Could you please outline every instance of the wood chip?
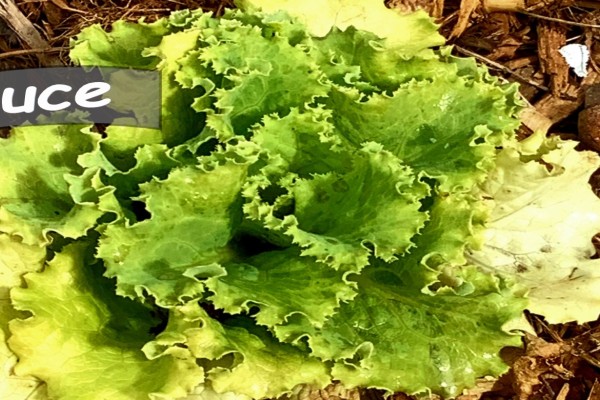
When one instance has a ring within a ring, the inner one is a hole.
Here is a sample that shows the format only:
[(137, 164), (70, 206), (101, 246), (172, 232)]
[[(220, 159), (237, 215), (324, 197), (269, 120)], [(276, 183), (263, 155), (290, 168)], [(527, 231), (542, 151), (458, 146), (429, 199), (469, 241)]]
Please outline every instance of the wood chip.
[(597, 151), (600, 151), (600, 85), (594, 85), (587, 89), (585, 96), (585, 109), (580, 112), (578, 118), (578, 125), (579, 135), (582, 141), (591, 148)]
[(566, 38), (567, 30), (565, 26), (557, 23), (545, 21), (540, 21), (537, 29), (539, 38), (538, 43), (538, 49), (540, 64), (543, 72), (550, 76), (550, 90), (554, 95), (561, 96), (565, 93), (569, 85), (569, 66), (562, 55), (559, 53), (559, 49), (566, 44)]
[(566, 400), (569, 393), (570, 387), (568, 383), (565, 383), (562, 387), (560, 391), (557, 395), (555, 399), (556, 400)]
[(533, 107), (527, 107), (522, 110), (519, 116), (523, 124), (533, 132), (541, 131), (542, 132), (547, 133), (553, 124), (552, 120), (539, 112)]
[(480, 0), (462, 0), (461, 3), (457, 22), (452, 31), (449, 38), (456, 38), (461, 36), (466, 29), (468, 25), (471, 15), (480, 4)]
[(584, 88), (588, 87), (596, 83), (600, 83), (600, 74), (591, 70), (587, 77), (582, 80), (581, 85), (571, 85), (564, 91), (565, 95), (560, 96), (550, 93), (544, 96), (534, 104), (536, 111), (550, 119), (554, 125), (555, 124), (565, 119), (576, 112), (577, 109), (583, 105), (584, 99)]
[(441, 17), (443, 13), (444, 7), (444, 0), (390, 0), (388, 4), (389, 7), (397, 9), (403, 12), (410, 12), (414, 11), (418, 9), (422, 9), (429, 13), (433, 17), (437, 19)]
[(538, 57), (535, 55), (532, 55), (528, 56), (519, 58), (515, 58), (505, 63), (505, 66), (513, 70), (517, 70), (533, 64), (537, 62), (538, 62)]
[(588, 396), (587, 400), (600, 400), (600, 381), (597, 379), (596, 379)]

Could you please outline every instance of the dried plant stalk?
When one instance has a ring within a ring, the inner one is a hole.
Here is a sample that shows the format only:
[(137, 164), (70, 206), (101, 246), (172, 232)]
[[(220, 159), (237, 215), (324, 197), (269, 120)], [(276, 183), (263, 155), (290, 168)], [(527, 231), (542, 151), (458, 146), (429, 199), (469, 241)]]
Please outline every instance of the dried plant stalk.
[(522, 10), (526, 8), (525, 0), (483, 0), (483, 4), (486, 11), (491, 12), (513, 11), (517, 11)]

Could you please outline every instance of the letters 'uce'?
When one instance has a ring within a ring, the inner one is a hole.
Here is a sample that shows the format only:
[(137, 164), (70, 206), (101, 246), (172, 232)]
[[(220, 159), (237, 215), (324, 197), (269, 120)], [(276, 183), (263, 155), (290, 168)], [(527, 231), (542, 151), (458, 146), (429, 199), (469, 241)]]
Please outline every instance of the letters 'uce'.
[(51, 96), (58, 92), (69, 93), (73, 93), (72, 100), (80, 107), (86, 109), (92, 109), (106, 106), (111, 103), (111, 98), (101, 98), (99, 97), (109, 92), (111, 88), (110, 84), (103, 82), (91, 82), (83, 85), (74, 92), (72, 86), (64, 84), (54, 84), (44, 89), (38, 94), (38, 88), (35, 86), (28, 86), (25, 90), (23, 103), (19, 105), (15, 105), (15, 89), (11, 87), (6, 87), (2, 92), (2, 96), (1, 103), (3, 112), (9, 114), (32, 114), (35, 110), (36, 104), (41, 110), (53, 112), (64, 110), (72, 106), (72, 101), (51, 102)]

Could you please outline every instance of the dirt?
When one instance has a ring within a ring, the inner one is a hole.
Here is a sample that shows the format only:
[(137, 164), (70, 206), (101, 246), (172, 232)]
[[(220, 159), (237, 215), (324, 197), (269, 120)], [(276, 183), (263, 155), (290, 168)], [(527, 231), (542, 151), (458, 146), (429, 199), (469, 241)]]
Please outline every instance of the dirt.
[[(600, 1), (553, 0), (388, 0), (388, 6), (407, 11), (423, 8), (437, 19), (442, 32), (457, 54), (475, 57), (490, 68), (492, 73), (521, 84), (521, 92), (528, 105), (522, 115), (523, 123), (517, 135), (523, 138), (540, 129), (552, 135), (579, 140), (581, 149), (600, 151), (600, 35)], [(224, 8), (234, 6), (230, 0), (0, 0), (0, 70), (71, 64), (68, 58), (69, 40), (84, 27), (96, 23), (106, 27), (118, 19), (151, 21), (167, 15), (172, 11), (188, 8), (203, 8), (220, 15)], [(504, 349), (505, 360), (512, 366), (509, 372), (498, 379), (484, 379), (457, 399), (465, 400), (600, 400), (600, 321), (584, 324), (547, 325), (542, 317), (529, 314), (528, 318), (537, 335), (525, 335), (522, 349)], [(301, 397), (312, 400), (331, 399), (373, 400), (382, 398), (382, 392), (363, 390), (349, 391), (334, 385), (324, 390), (304, 393)], [(572, 43), (585, 44), (591, 53), (587, 77), (576, 76), (559, 51), (560, 47)], [(600, 172), (590, 179), (594, 190), (600, 194)], [(393, 395), (392, 400), (413, 400), (417, 398), (400, 393)], [(600, 250), (600, 236), (592, 241)]]

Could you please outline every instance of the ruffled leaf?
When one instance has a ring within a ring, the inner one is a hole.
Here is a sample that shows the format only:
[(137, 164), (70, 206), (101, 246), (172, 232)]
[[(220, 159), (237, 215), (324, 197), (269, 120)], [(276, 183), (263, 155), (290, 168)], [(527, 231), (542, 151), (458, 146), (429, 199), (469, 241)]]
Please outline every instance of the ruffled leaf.
[[(164, 181), (155, 180), (141, 185), (141, 195), (139, 199), (144, 202), (149, 218), (132, 225), (124, 220), (107, 226), (100, 240), (98, 255), (107, 265), (107, 277), (117, 277), (117, 292), (123, 296), (143, 298), (146, 290), (153, 295), (158, 303), (165, 306), (173, 305), (185, 299), (198, 298), (205, 288), (195, 276), (202, 268), (227, 260), (229, 252), (226, 246), (233, 236), (233, 231), (241, 216), (241, 210), (235, 210), (249, 165), (256, 159), (254, 146), (249, 146), (243, 150), (239, 147), (224, 153), (222, 162), (218, 160), (216, 155), (205, 159), (203, 165), (197, 167), (191, 166), (174, 169)], [(236, 154), (237, 151), (247, 151), (247, 155)], [(234, 159), (239, 156), (239, 163)]]
[[(293, 215), (286, 216), (282, 221), (282, 228), (303, 250), (302, 255), (313, 256), (335, 268), (357, 272), (368, 264), (369, 254), (390, 262), (413, 246), (412, 238), (423, 226), (428, 214), (420, 211), (421, 202), (428, 194), (428, 187), (414, 176), (412, 170), (402, 165), (397, 158), (374, 143), (368, 143), (355, 154), (353, 169), (350, 173), (343, 175), (332, 173), (315, 176), (311, 179), (297, 179), (289, 188), (295, 204)], [(373, 246), (372, 252), (368, 246)]]
[(405, 56), (411, 56), (423, 49), (443, 44), (445, 40), (437, 31), (437, 27), (425, 12), (420, 12), (404, 15), (395, 10), (389, 9), (385, 6), (383, 1), (355, 0), (330, 0), (325, 2), (317, 0), (298, 2), (291, 0), (241, 0), (241, 6), (246, 8), (255, 7), (270, 13), (282, 10), (299, 19), (305, 24), (312, 35), (319, 37), (325, 36), (335, 27), (341, 30), (345, 30), (351, 26), (361, 30), (371, 32), (382, 38), (386, 38), (390, 46), (397, 47), (403, 50)]
[(466, 297), (451, 293), (432, 296), (419, 292), (422, 282), (416, 281), (397, 263), (387, 266), (379, 264), (375, 267), (371, 267), (355, 278), (360, 293), (352, 302), (342, 305), (338, 313), (331, 318), (322, 329), (312, 328), (307, 323), (301, 331), (296, 326), (276, 328), (277, 337), (294, 341), (306, 336), (313, 355), (326, 360), (334, 360), (333, 377), (348, 387), (374, 387), (388, 390), (416, 393), (430, 390), (443, 395), (456, 396), (463, 388), (472, 386), (478, 376), (501, 374), (508, 368), (499, 357), (498, 350), (504, 346), (520, 344), (520, 338), (504, 332), (502, 326), (521, 312), (524, 303), (514, 298), (514, 293), (495, 278), (478, 273), (470, 279), (476, 282), (477, 290)]
[(152, 359), (147, 359), (140, 349), (153, 338), (149, 333), (158, 323), (148, 308), (115, 295), (113, 284), (101, 276), (101, 267), (90, 262), (91, 258), (89, 246), (80, 243), (67, 247), (51, 261), (43, 272), (26, 274), (27, 288), (14, 288), (11, 293), (15, 308), (32, 313), (31, 317), (13, 320), (10, 324), (12, 335), (9, 340), (9, 346), (20, 359), (14, 371), (21, 376), (35, 376), (47, 382), (49, 397), (64, 400), (78, 399), (103, 400), (107, 398), (118, 400), (143, 400), (184, 396), (203, 380), (203, 371), (185, 349), (169, 349)]
[(165, 345), (176, 343), (185, 344), (207, 370), (207, 380), (211, 388), (218, 393), (230, 392), (256, 399), (277, 397), (290, 392), (295, 386), (306, 383), (319, 387), (324, 387), (329, 383), (330, 377), (326, 366), (321, 362), (290, 345), (280, 343), (264, 329), (255, 325), (252, 320), (242, 317), (231, 319), (221, 323), (209, 317), (207, 313), (196, 304), (191, 303), (172, 311), (170, 323), (163, 335), (159, 336), (157, 340), (145, 347), (148, 354), (159, 350)]
[(303, 314), (314, 325), (322, 325), (329, 316), (333, 315), (340, 302), (352, 300), (356, 293), (352, 288), (352, 284), (346, 281), (341, 273), (315, 261), (310, 257), (301, 257), (295, 249), (265, 252), (238, 263), (230, 263), (225, 266), (227, 272), (225, 276), (209, 278), (205, 284), (214, 294), (208, 298), (215, 306), (233, 314), (238, 314), (255, 306), (259, 309), (255, 316), (257, 323), (271, 327), (285, 322), (292, 314)]
[(77, 163), (78, 155), (92, 150), (94, 143), (98, 140), (94, 135), (81, 132), (83, 126), (73, 125), (48, 125), (42, 126), (21, 127), (13, 129), (9, 138), (0, 141), (0, 158), (7, 161), (0, 178), (0, 186), (2, 190), (0, 197), (0, 231), (22, 237), (25, 244), (42, 244), (48, 242), (48, 232), (56, 232), (68, 238), (79, 238), (95, 225), (97, 219), (105, 213), (94, 203), (79, 201), (73, 198), (69, 182), (64, 177), (68, 175), (79, 176), (84, 171)]
[(514, 116), (516, 110), (510, 97), (515, 95), (515, 87), (501, 88), (455, 76), (444, 76), (428, 81), (414, 81), (403, 85), (390, 96), (375, 94), (365, 100), (357, 90), (339, 88), (331, 92), (327, 104), (333, 111), (334, 123), (341, 135), (357, 146), (365, 141), (374, 141), (383, 145), (385, 149), (391, 152), (412, 168), (440, 181), (439, 190), (443, 192), (470, 191), (475, 184), (483, 182), (487, 173), (492, 168), (496, 151), (494, 146), (499, 146), (512, 135), (518, 124)]
[(524, 141), (507, 148), (500, 153), (496, 167), (483, 188), (492, 209), (490, 220), (486, 230), (483, 248), (470, 254), (470, 259), (485, 269), (512, 277), (529, 290), (530, 310), (545, 316), (549, 323), (563, 323), (571, 321), (585, 322), (595, 320), (600, 313), (600, 262), (589, 258), (596, 253), (590, 239), (600, 231), (600, 201), (590, 188), (588, 182), (590, 177), (600, 166), (600, 158), (592, 152), (579, 152), (574, 149), (576, 142), (545, 139), (540, 133)]

